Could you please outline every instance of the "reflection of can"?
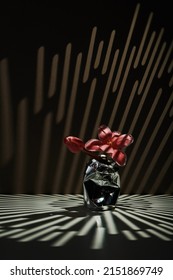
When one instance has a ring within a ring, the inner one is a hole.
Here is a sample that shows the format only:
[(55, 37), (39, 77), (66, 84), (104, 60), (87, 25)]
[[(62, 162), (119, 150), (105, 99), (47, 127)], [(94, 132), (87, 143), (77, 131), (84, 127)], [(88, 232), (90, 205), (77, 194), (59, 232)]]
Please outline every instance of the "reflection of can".
[(87, 165), (85, 171), (83, 180), (84, 202), (87, 207), (93, 210), (104, 210), (116, 208), (115, 207), (119, 194), (120, 194), (120, 177), (118, 171), (118, 167), (115, 163), (111, 161), (109, 162), (105, 161), (101, 162), (94, 159), (92, 159)]

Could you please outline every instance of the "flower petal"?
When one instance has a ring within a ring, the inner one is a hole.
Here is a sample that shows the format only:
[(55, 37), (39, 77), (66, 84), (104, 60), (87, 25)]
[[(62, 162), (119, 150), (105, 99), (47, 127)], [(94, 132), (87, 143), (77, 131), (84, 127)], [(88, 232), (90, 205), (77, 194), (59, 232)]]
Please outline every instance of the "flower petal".
[(101, 146), (100, 144), (100, 149), (104, 152), (108, 154), (112, 154), (114, 151), (114, 150), (110, 145), (106, 144), (102, 144)]
[(101, 151), (100, 146), (102, 143), (100, 140), (96, 139), (91, 139), (89, 140), (85, 143), (84, 148), (89, 151)]
[(113, 143), (113, 147), (116, 148), (121, 149), (128, 146), (132, 143), (134, 139), (133, 139), (132, 135), (128, 134), (123, 134), (119, 136)]
[(123, 152), (118, 150), (114, 150), (114, 151), (111, 156), (112, 158), (118, 165), (123, 166), (126, 164), (126, 159), (127, 161), (126, 154)]
[(74, 153), (76, 153), (80, 151), (84, 148), (84, 144), (82, 140), (79, 138), (73, 136), (69, 136), (64, 138), (64, 142), (67, 146), (70, 151)]
[(105, 125), (101, 125), (98, 129), (98, 137), (101, 141), (105, 141), (109, 140), (112, 136), (112, 132), (109, 127), (108, 127)]

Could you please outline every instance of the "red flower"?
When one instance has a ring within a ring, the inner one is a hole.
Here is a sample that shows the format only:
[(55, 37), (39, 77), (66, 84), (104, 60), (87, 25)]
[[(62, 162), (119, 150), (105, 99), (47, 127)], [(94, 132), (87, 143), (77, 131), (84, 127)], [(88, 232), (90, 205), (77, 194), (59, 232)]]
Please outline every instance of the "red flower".
[(79, 138), (72, 136), (67, 136), (69, 137), (65, 137), (64, 142), (67, 146), (71, 152), (76, 153), (82, 150), (83, 150), (84, 146), (84, 145), (83, 141)]
[(123, 150), (133, 142), (133, 138), (132, 135), (128, 134), (122, 134), (119, 132), (112, 132), (109, 127), (105, 125), (101, 125), (98, 129), (98, 138), (100, 139), (91, 139), (84, 144), (84, 142), (80, 139), (76, 137), (70, 136), (66, 137), (64, 141), (70, 150), (72, 152), (76, 153), (80, 151), (83, 151), (91, 156), (91, 157), (96, 158), (99, 160), (99, 156), (95, 153), (98, 152), (101, 154), (105, 154), (110, 157), (115, 161), (117, 165), (122, 166), (126, 165), (126, 159), (127, 161), (126, 155)]

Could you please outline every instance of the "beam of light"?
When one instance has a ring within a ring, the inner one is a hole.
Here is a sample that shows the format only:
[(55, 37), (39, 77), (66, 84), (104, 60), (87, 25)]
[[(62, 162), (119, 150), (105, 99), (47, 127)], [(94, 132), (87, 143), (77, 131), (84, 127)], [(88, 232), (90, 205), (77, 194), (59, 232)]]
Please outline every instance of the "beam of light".
[(171, 239), (164, 235), (152, 229), (147, 229), (147, 231), (151, 234), (152, 234), (157, 237), (163, 240), (167, 241), (171, 241)]
[[(117, 209), (117, 211), (124, 214), (124, 215), (136, 220), (143, 223), (144, 224), (145, 224), (151, 227), (152, 228), (154, 228), (160, 231), (162, 231), (167, 234), (172, 235), (172, 232), (166, 230), (162, 228), (161, 228), (158, 226), (143, 219), (139, 217), (137, 217), (137, 215), (135, 213), (133, 214), (125, 212), (121, 211), (123, 210)], [(147, 216), (145, 215), (144, 215), (145, 217)]]
[[(147, 66), (144, 74), (140, 85), (138, 91), (139, 96), (142, 92), (148, 77), (154, 60), (158, 49), (162, 38), (163, 37), (164, 29), (162, 28), (159, 35), (155, 45), (152, 52), (149, 62)], [(166, 43), (164, 45), (166, 48)], [(158, 58), (157, 59), (158, 61)]]
[(118, 234), (119, 232), (117, 228), (116, 223), (114, 221), (112, 214), (112, 212), (108, 211), (106, 212), (104, 212), (103, 216), (104, 216), (106, 224), (106, 227), (108, 234), (115, 235), (113, 234)]
[[(162, 182), (166, 174), (166, 173), (173, 161), (173, 151), (172, 151), (165, 162), (164, 163), (164, 164), (161, 170), (155, 180), (151, 188), (151, 192), (150, 190), (151, 193), (156, 193), (160, 185), (160, 182)], [(154, 166), (153, 167), (154, 169)]]
[(79, 236), (84, 236), (88, 234), (90, 230), (95, 226), (93, 225), (97, 225), (96, 224), (97, 215), (95, 218), (94, 216), (92, 217), (87, 221), (86, 221), (85, 225), (81, 228), (77, 234)]
[(117, 89), (120, 78), (123, 68), (126, 57), (130, 43), (133, 32), (136, 22), (140, 7), (140, 4), (137, 4), (132, 21), (128, 35), (125, 45), (125, 46), (121, 59), (117, 74), (114, 82), (113, 88), (113, 92), (115, 92)]
[(169, 82), (169, 87), (172, 87), (173, 85), (173, 76), (172, 76)]
[(146, 25), (144, 33), (140, 44), (139, 48), (134, 64), (134, 68), (138, 68), (137, 67), (139, 63), (139, 62), (143, 49), (146, 39), (147, 35), (148, 35), (148, 31), (150, 27), (153, 16), (153, 13), (150, 13), (147, 23), (147, 25)]
[(64, 62), (63, 73), (61, 85), (60, 94), (60, 98), (58, 104), (56, 119), (56, 123), (57, 123), (61, 122), (64, 116), (65, 109), (65, 105), (67, 90), (68, 81), (69, 73), (70, 62), (71, 54), (71, 43), (69, 43), (66, 48), (65, 58)]
[(94, 234), (92, 242), (90, 248), (92, 249), (99, 250), (97, 249), (102, 249), (103, 247), (105, 236), (105, 228), (103, 227), (97, 227), (95, 230), (95, 234)]
[(119, 205), (118, 208), (126, 210), (134, 210), (136, 212), (142, 212), (147, 213), (147, 215), (149, 214), (161, 217), (161, 215), (164, 219), (164, 216), (168, 218), (169, 220), (170, 218), (168, 217), (173, 217), (172, 210), (170, 211), (169, 212), (164, 210), (164, 207), (162, 211), (155, 210), (151, 208), (146, 209), (146, 205), (145, 208), (145, 210), (143, 210), (144, 208), (145, 207), (141, 205), (141, 206), (136, 207), (136, 205), (134, 205), (134, 207), (131, 205), (123, 206)]
[(113, 30), (111, 34), (107, 50), (105, 58), (103, 65), (102, 71), (102, 75), (106, 73), (108, 66), (110, 58), (111, 53), (114, 40), (115, 34), (115, 30)]
[(159, 226), (164, 227), (168, 229), (173, 230), (173, 226), (165, 225), (167, 224), (160, 223)]
[(66, 230), (70, 228), (79, 223), (87, 217), (79, 217), (77, 218), (76, 218), (73, 220), (67, 223), (66, 224), (59, 227), (60, 230)]
[(15, 222), (26, 220), (28, 218), (19, 218), (9, 219), (8, 221), (7, 217), (4, 217), (5, 221), (1, 220), (3, 221), (0, 221), (0, 223), (1, 225), (10, 223)]
[(125, 85), (127, 80), (132, 63), (134, 56), (136, 48), (137, 47), (133, 47), (127, 64), (122, 81), (120, 87), (120, 88), (117, 95), (116, 100), (114, 104), (114, 106), (112, 110), (112, 113), (109, 120), (108, 125), (110, 127), (112, 127), (115, 119), (115, 115), (116, 115), (119, 104), (122, 96)]
[[(82, 122), (79, 134), (79, 138), (82, 139), (83, 139), (85, 134), (85, 130), (87, 126), (88, 121), (90, 112), (91, 112), (91, 108), (94, 95), (96, 86), (97, 79), (93, 79), (89, 92), (89, 95), (87, 100), (86, 107), (82, 121)], [(72, 187), (72, 183), (77, 166), (80, 156), (79, 154), (73, 159), (70, 171), (68, 176), (68, 180), (66, 186), (66, 191), (67, 193), (71, 192)], [(77, 188), (76, 191), (77, 193), (81, 191)], [(76, 185), (79, 186), (79, 184)]]
[(35, 189), (35, 193), (44, 193), (45, 191), (44, 189), (47, 176), (47, 168), (49, 163), (48, 159), (49, 159), (50, 150), (51, 136), (52, 121), (53, 117), (52, 113), (48, 113), (46, 117), (45, 118), (43, 130), (42, 135), (42, 141), (40, 146), (39, 157), (37, 167), (38, 169), (36, 175)]
[(95, 130), (96, 132), (102, 118), (106, 103), (110, 90), (110, 87), (112, 82), (113, 76), (117, 62), (118, 57), (119, 53), (119, 50), (117, 49), (114, 54), (114, 56), (111, 67), (108, 77), (105, 89), (104, 90), (103, 96), (101, 102), (99, 109), (99, 111), (97, 115), (97, 119), (96, 119), (94, 128), (92, 134), (92, 138), (95, 137)]
[(171, 109), (170, 108), (169, 116), (170, 118), (173, 117), (173, 105)]
[(83, 83), (84, 83), (88, 80), (91, 64), (93, 53), (95, 41), (97, 29), (97, 27), (95, 26), (92, 31), (89, 47), (88, 52), (85, 68), (84, 73), (83, 79)]
[(0, 109), (1, 127), (2, 131), (0, 131), (1, 137), (1, 147), (0, 164), (3, 165), (7, 164), (12, 158), (13, 154), (13, 141), (14, 143), (13, 136), (13, 127), (12, 108), (10, 96), (10, 90), (9, 83), (10, 85), (9, 78), (8, 67), (8, 63), (7, 59), (3, 59), (0, 63), (0, 96), (1, 100), (0, 105)]
[(0, 233), (0, 237), (2, 238), (3, 237), (11, 237), (15, 234), (20, 232), (24, 230), (22, 229), (13, 229), (15, 230), (10, 230)]
[(36, 227), (29, 229), (25, 230), (24, 232), (13, 235), (14, 236), (10, 238), (19, 239), (25, 236), (33, 234), (34, 232), (38, 232), (44, 230), (46, 228), (50, 227), (54, 225), (56, 225), (69, 219), (71, 218), (69, 217), (63, 217), (63, 218), (55, 220), (55, 221), (48, 222)]
[(60, 239), (54, 242), (51, 246), (54, 247), (58, 247), (63, 246), (68, 242), (75, 236), (77, 232), (75, 231), (70, 231), (66, 233), (65, 233)]
[[(145, 213), (145, 211), (142, 213), (140, 213), (136, 211), (135, 212), (131, 210), (128, 210), (125, 212), (134, 214), (140, 217), (145, 217), (146, 219), (155, 221), (163, 223), (168, 225), (172, 225), (173, 224), (164, 220), (163, 219), (165, 219), (165, 217), (162, 219), (163, 218), (158, 219), (160, 218), (155, 218), (155, 215), (150, 216), (149, 213)], [(170, 220), (172, 221), (172, 219), (167, 219)], [(171, 233), (168, 234), (172, 234), (173, 232)]]
[(49, 241), (57, 237), (63, 233), (61, 232), (53, 232), (43, 237), (38, 239), (38, 241), (43, 241), (44, 242)]
[(120, 213), (116, 212), (113, 212), (113, 216), (114, 215), (120, 220), (133, 230), (140, 230), (140, 228), (136, 225), (130, 221)]
[(171, 62), (169, 66), (168, 67), (168, 74), (171, 73), (171, 72), (173, 68), (173, 60), (171, 60)]
[(143, 238), (150, 238), (151, 236), (147, 233), (144, 231), (137, 231), (136, 233), (142, 237)]
[(30, 225), (36, 224), (40, 222), (51, 221), (49, 220), (60, 218), (58, 217), (62, 217), (62, 215), (55, 215), (47, 217), (46, 217), (34, 220), (29, 221), (22, 223), (10, 226), (14, 228), (18, 227), (22, 227)]
[(99, 44), (96, 56), (94, 65), (94, 69), (97, 69), (100, 63), (101, 56), (103, 48), (104, 42), (105, 41), (101, 41)]
[[(130, 156), (130, 163), (128, 161), (128, 166), (126, 170), (125, 169), (126, 175), (129, 170), (131, 162), (132, 164), (134, 160), (139, 148), (141, 144), (141, 142), (146, 132), (150, 122), (157, 107), (162, 93), (162, 89), (159, 89), (158, 93), (157, 93), (153, 103), (152, 104), (152, 105), (149, 112), (148, 113), (147, 118), (146, 118), (139, 135), (136, 141), (135, 142), (135, 147), (134, 147)], [(132, 189), (134, 186), (134, 181), (136, 180), (137, 176), (133, 176), (129, 182), (128, 183), (128, 192), (130, 193)], [(132, 124), (130, 130), (132, 134), (133, 129)], [(122, 186), (123, 184), (123, 179), (122, 181)], [(127, 187), (126, 190), (127, 192)]]
[(25, 97), (19, 104), (18, 107), (17, 126), (17, 132), (16, 141), (17, 145), (16, 150), (14, 173), (14, 181), (15, 193), (20, 193), (24, 192), (24, 187), (26, 183), (25, 181), (26, 177), (26, 173), (27, 147), (28, 143), (27, 142), (27, 133), (28, 113), (28, 101)]
[[(138, 188), (138, 191), (141, 192), (144, 190), (150, 175), (151, 175), (154, 168), (158, 161), (162, 151), (164, 150), (164, 147), (166, 147), (167, 142), (172, 133), (173, 129), (173, 124), (171, 124), (159, 145), (156, 152), (154, 156), (150, 162), (146, 171), (145, 173), (144, 171), (143, 177), (140, 181)], [(168, 169), (169, 166), (172, 161), (173, 157), (173, 152), (171, 153), (172, 157), (169, 156), (167, 161), (166, 159), (166, 166), (165, 163), (161, 173), (158, 175), (160, 179), (164, 177), (161, 176), (164, 175)], [(156, 192), (159, 185), (159, 182), (156, 177), (156, 180), (152, 186), (150, 190), (150, 193), (153, 194)]]
[[(159, 101), (161, 97), (162, 92), (162, 88), (161, 90), (160, 88), (156, 95), (154, 100), (143, 125), (139, 135), (135, 144), (135, 146), (130, 157), (130, 162), (133, 162), (136, 155), (143, 139), (149, 125), (154, 115), (154, 113), (158, 105)], [(137, 177), (138, 176), (131, 176), (130, 180), (129, 180), (127, 189), (126, 190), (130, 193), (134, 187), (134, 183)]]
[(152, 212), (152, 209), (149, 209), (149, 211), (143, 210), (139, 210), (135, 208), (129, 207), (129, 209), (131, 209), (126, 211), (129, 212), (134, 213), (134, 211), (137, 215), (140, 214), (140, 213), (145, 215), (145, 213), (148, 219), (151, 215), (152, 220), (154, 216), (155, 217), (159, 217), (160, 219), (154, 219), (157, 221), (161, 221), (161, 219), (162, 219), (171, 220), (172, 222), (172, 217), (168, 217), (168, 215), (166, 215), (166, 217), (159, 213), (160, 214), (156, 214)]
[(173, 47), (173, 41), (172, 41), (170, 46), (168, 50), (164, 60), (158, 73), (158, 78), (160, 79), (161, 78), (167, 63), (169, 58), (172, 53)]
[(127, 230), (122, 230), (122, 232), (125, 236), (126, 238), (132, 241), (137, 240), (137, 238), (131, 231)]
[(28, 242), (39, 238), (40, 237), (45, 235), (52, 231), (57, 230), (57, 227), (56, 226), (52, 226), (52, 227), (47, 228), (35, 233), (31, 235), (20, 239), (20, 242)]
[(128, 117), (129, 112), (131, 108), (131, 106), (133, 102), (137, 89), (139, 82), (140, 81), (136, 81), (133, 86), (132, 90), (129, 96), (128, 103), (127, 101), (126, 107), (123, 114), (121, 121), (118, 128), (118, 131), (123, 131), (124, 126)]
[(51, 70), (50, 79), (48, 93), (48, 98), (50, 98), (54, 96), (56, 91), (57, 79), (57, 75), (58, 67), (59, 57), (57, 53), (56, 56), (55, 54), (52, 60)]
[[(159, 130), (169, 109), (170, 105), (171, 104), (173, 99), (173, 95), (171, 95), (168, 100), (157, 122), (156, 126), (155, 126), (148, 142), (143, 151), (143, 152), (140, 157), (140, 161), (139, 161), (137, 166), (135, 169), (135, 175), (137, 179), (137, 177), (144, 162), (154, 141)], [(135, 115), (135, 116), (134, 120), (136, 120), (138, 119), (141, 108), (141, 106), (143, 102), (143, 98), (147, 92), (145, 91), (143, 95), (139, 106)], [(121, 184), (123, 185), (124, 182), (128, 172), (130, 168), (130, 164), (129, 163), (126, 167), (126, 169), (122, 177), (121, 178)], [(132, 123), (133, 127), (134, 125), (134, 121)]]
[(43, 99), (44, 91), (43, 93), (44, 76), (44, 60), (45, 48), (43, 46), (38, 49), (37, 60), (36, 78), (36, 86), (35, 93), (34, 110), (34, 114), (36, 114), (40, 112), (42, 108), (43, 104)]
[(151, 47), (153, 43), (156, 33), (155, 31), (153, 32), (152, 33), (150, 40), (148, 44), (144, 55), (141, 63), (142, 65), (143, 66), (144, 66), (146, 62), (149, 55), (149, 53), (151, 49)]
[[(70, 99), (68, 108), (66, 120), (64, 129), (62, 137), (64, 138), (66, 136), (70, 133), (70, 129), (73, 118), (74, 111), (75, 107), (75, 103), (76, 99), (78, 86), (80, 71), (82, 56), (81, 52), (77, 57), (73, 80)], [(65, 159), (67, 150), (65, 146), (66, 145), (63, 145), (58, 156), (57, 164), (56, 165), (54, 178), (53, 183), (53, 193), (57, 193), (58, 188), (60, 188), (60, 184), (62, 177), (62, 173), (64, 169)], [(61, 142), (63, 143), (63, 138)]]

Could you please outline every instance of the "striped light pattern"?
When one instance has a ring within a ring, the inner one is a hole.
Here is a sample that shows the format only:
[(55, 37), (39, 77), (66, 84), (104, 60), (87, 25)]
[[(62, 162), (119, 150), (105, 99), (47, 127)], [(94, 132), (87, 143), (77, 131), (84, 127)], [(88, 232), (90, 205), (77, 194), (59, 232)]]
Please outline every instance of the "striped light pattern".
[(156, 238), (165, 241), (173, 241), (173, 197), (169, 195), (121, 195), (114, 211), (108, 211), (96, 212), (88, 211), (83, 204), (83, 199), (82, 195), (0, 195), (0, 238), (5, 238), (14, 240), (17, 242), (27, 242), (31, 241), (42, 242), (47, 242), (50, 247), (60, 247), (75, 243), (78, 238), (84, 242), (87, 242), (87, 248), (94, 250), (99, 250), (104, 248), (106, 240), (110, 237), (114, 237), (114, 242), (118, 241), (120, 237), (124, 240), (135, 241), (143, 239), (149, 239)]
[[(0, 106), (1, 114), (1, 146), (0, 161), (2, 173), (2, 182), (0, 192), (5, 193), (31, 193), (36, 194), (45, 193), (78, 194), (82, 192), (82, 177), (87, 159), (83, 154), (72, 155), (64, 145), (63, 140), (66, 135), (74, 135), (85, 140), (97, 137), (97, 129), (100, 124), (104, 123), (108, 125), (114, 130), (119, 130), (125, 133), (131, 133), (136, 140), (127, 152), (128, 159), (127, 166), (120, 169), (121, 183), (121, 193), (156, 194), (172, 194), (173, 190), (171, 173), (173, 157), (172, 152), (172, 133), (173, 125), (172, 121), (173, 111), (173, 76), (172, 72), (173, 64), (172, 55), (173, 41), (166, 41), (165, 36), (166, 31), (164, 27), (158, 29), (152, 21), (155, 16), (152, 12), (144, 19), (136, 42), (135, 34), (142, 12), (142, 4), (138, 3), (134, 9), (134, 13), (130, 15), (131, 21), (126, 36), (120, 43), (125, 42), (123, 48), (119, 46), (117, 38), (120, 33), (120, 26), (113, 26), (112, 30), (108, 30), (109, 38), (102, 37), (102, 32), (97, 26), (93, 26), (86, 48), (79, 51), (74, 49), (72, 41), (68, 43), (63, 53), (54, 54), (51, 62), (49, 71), (45, 71), (46, 48), (42, 45), (37, 51), (35, 90), (34, 98), (27, 96), (14, 105), (13, 100), (13, 93), (10, 88), (10, 67), (8, 57), (0, 61), (0, 92), (1, 102)], [(133, 238), (126, 230), (123, 235)], [(99, 232), (104, 235), (105, 231), (101, 228)], [(50, 72), (49, 77), (44, 74)], [(74, 234), (66, 237), (71, 238)], [(46, 89), (45, 80), (48, 85)]]

